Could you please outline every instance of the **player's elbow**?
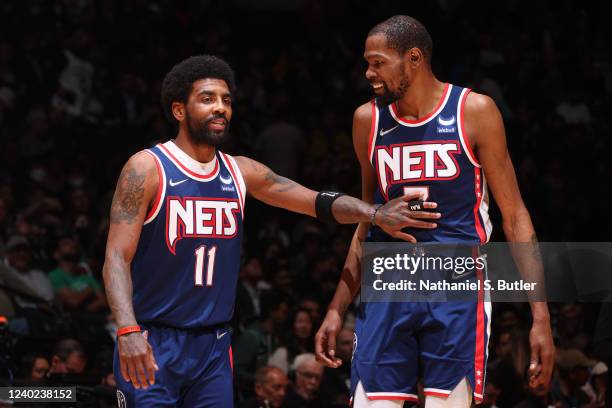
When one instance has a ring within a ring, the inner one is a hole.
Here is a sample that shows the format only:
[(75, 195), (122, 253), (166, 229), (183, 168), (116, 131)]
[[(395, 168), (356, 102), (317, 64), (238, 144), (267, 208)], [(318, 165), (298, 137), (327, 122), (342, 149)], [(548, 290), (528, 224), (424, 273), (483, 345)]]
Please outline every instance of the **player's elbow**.
[(522, 241), (528, 241), (531, 237), (533, 233), (533, 226), (529, 212), (523, 203), (514, 207), (512, 211), (503, 213), (503, 227), (504, 233), (508, 240), (513, 242)]

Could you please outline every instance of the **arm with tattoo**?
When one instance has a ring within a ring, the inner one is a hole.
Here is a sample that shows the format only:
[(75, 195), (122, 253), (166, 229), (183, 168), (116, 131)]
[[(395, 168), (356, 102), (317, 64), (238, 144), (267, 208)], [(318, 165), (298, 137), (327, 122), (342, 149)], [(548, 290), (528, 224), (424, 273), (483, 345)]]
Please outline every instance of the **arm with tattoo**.
[[(123, 327), (137, 325), (132, 300), (132, 285), (130, 265), (137, 248), (138, 242), (147, 211), (155, 196), (159, 177), (153, 158), (149, 153), (141, 152), (131, 157), (122, 170), (111, 205), (110, 226), (103, 273), (108, 302), (118, 326)], [(146, 333), (134, 332), (120, 336), (117, 340), (121, 376), (136, 388), (147, 388), (155, 382), (155, 372), (157, 368), (151, 345), (147, 342)]]
[[(317, 192), (309, 189), (287, 178), (276, 174), (266, 166), (256, 161), (243, 157), (235, 157), (245, 181), (248, 192), (256, 198), (268, 204), (295, 212), (316, 217), (315, 203)], [(427, 211), (413, 212), (408, 210), (407, 202), (414, 197), (406, 196), (390, 201), (376, 212), (376, 224), (389, 234), (397, 238), (408, 240), (414, 240), (411, 236), (402, 232), (401, 229), (407, 227), (434, 228), (435, 224), (428, 222), (416, 220), (410, 217), (436, 219), (439, 215)], [(345, 194), (334, 201), (331, 209), (334, 217), (337, 222), (346, 224), (372, 221), (376, 209), (374, 205)], [(428, 209), (435, 208), (428, 205)]]
[(148, 207), (156, 192), (157, 184), (157, 171), (151, 156), (146, 153), (138, 153), (131, 158), (124, 167), (119, 178), (111, 206), (110, 217), (110, 226), (103, 272), (105, 286), (109, 305), (117, 322), (120, 327), (136, 324), (132, 303), (132, 284), (130, 272), (130, 264), (136, 249), (141, 230)]

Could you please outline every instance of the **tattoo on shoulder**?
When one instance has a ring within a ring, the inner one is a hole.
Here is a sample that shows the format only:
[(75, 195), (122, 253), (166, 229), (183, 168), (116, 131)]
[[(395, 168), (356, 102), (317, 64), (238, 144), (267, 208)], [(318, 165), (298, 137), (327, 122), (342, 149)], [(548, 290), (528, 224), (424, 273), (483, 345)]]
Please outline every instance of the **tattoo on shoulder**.
[(111, 206), (111, 212), (110, 219), (111, 223), (126, 223), (131, 224), (135, 221), (144, 198), (144, 191), (145, 173), (137, 171), (134, 167), (126, 167), (121, 173), (113, 199)]
[(265, 180), (277, 185), (277, 188), (273, 191), (278, 192), (285, 192), (295, 188), (297, 184), (293, 181), (289, 179), (276, 174), (272, 171), (270, 171), (265, 175)]

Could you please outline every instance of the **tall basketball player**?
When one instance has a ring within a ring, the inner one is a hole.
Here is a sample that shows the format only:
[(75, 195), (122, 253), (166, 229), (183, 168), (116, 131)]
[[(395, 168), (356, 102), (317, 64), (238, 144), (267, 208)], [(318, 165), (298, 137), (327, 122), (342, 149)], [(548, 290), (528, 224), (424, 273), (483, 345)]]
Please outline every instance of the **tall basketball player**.
[[(432, 41), (425, 27), (409, 16), (395, 16), (375, 26), (366, 39), (364, 56), (368, 64), (366, 76), (375, 94), (375, 99), (356, 109), (353, 122), (354, 146), (361, 166), (364, 201), (381, 204), (405, 194), (420, 192), (422, 198), (437, 203), (440, 216), (435, 229), (408, 229), (411, 241), (485, 243), (490, 238), (491, 226), (487, 213), (488, 205), (487, 185), (491, 189), (503, 216), (503, 227), (507, 240), (513, 242), (536, 242), (536, 236), (527, 210), (522, 200), (507, 148), (501, 115), (491, 98), (460, 87), (439, 81), (431, 71)], [(355, 348), (352, 364), (352, 394), (355, 407), (401, 407), (404, 401), (417, 401), (417, 379), (423, 380), (426, 407), (469, 407), (473, 398), (479, 403), (483, 396), (491, 303), (477, 302), (399, 303), (361, 303), (355, 331)], [(360, 244), (363, 240), (388, 241), (394, 239), (378, 228), (361, 223), (356, 231), (341, 279), (324, 321), (316, 337), (316, 350), (319, 360), (333, 368), (342, 363), (335, 355), (335, 339), (341, 327), (343, 314), (360, 287)], [(533, 325), (530, 335), (531, 350), (530, 381), (533, 386), (550, 383), (554, 351), (547, 305), (543, 302), (532, 302)], [(542, 265), (534, 258), (532, 265)]]
[(325, 220), (346, 223), (373, 221), (393, 236), (402, 237), (400, 229), (406, 226), (431, 227), (429, 223), (417, 219), (430, 217), (428, 213), (408, 211), (408, 199), (402, 198), (379, 208), (354, 198), (333, 192), (317, 193), (274, 173), (264, 165), (245, 157), (232, 157), (215, 149), (226, 135), (232, 115), (233, 72), (227, 63), (213, 56), (197, 56), (188, 59), (175, 66), (165, 77), (162, 87), (162, 103), (168, 117), (178, 125), (178, 133), (175, 139), (135, 154), (124, 167), (119, 179), (112, 204), (104, 270), (104, 280), (110, 306), (119, 327), (114, 361), (120, 407), (142, 406), (233, 407), (230, 338), (226, 325), (232, 317), (239, 266), (245, 194), (249, 193), (266, 203)]

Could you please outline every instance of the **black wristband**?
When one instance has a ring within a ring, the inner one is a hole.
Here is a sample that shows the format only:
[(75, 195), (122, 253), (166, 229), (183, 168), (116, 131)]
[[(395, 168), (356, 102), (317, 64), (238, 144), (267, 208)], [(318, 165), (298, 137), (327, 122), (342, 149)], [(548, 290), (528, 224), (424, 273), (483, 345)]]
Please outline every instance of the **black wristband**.
[(324, 222), (331, 223), (335, 223), (336, 221), (332, 213), (332, 205), (335, 200), (346, 194), (339, 192), (326, 191), (322, 191), (317, 194), (315, 202), (315, 207), (316, 215), (318, 219)]

